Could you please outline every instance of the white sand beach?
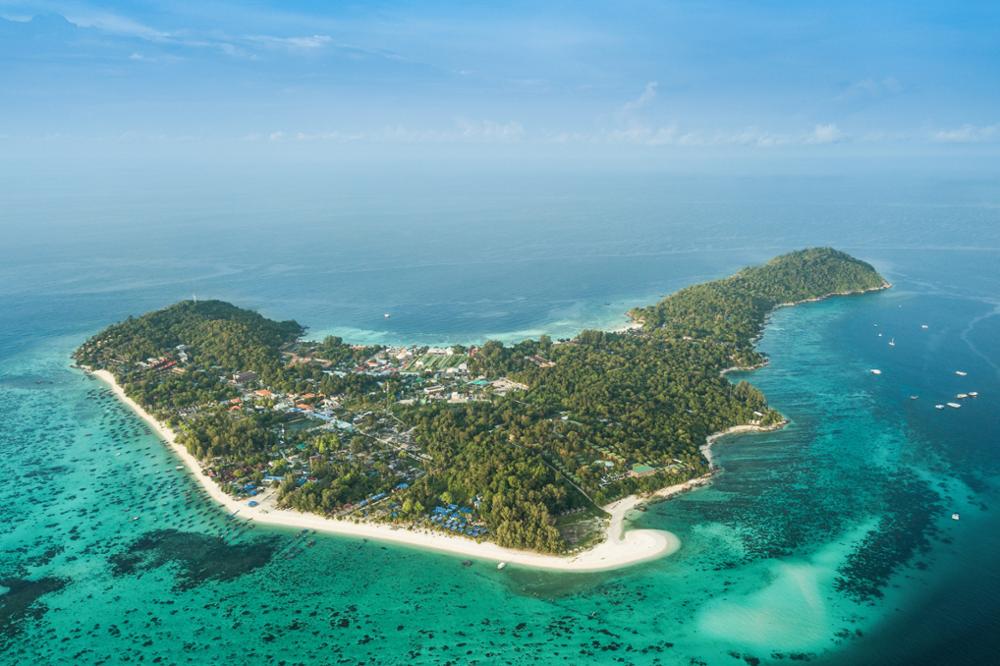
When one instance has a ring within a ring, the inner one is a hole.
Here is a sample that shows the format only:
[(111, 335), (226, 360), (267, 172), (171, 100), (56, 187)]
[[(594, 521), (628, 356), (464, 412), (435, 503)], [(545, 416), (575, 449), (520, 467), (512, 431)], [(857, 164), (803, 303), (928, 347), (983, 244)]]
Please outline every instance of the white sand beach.
[[(258, 505), (251, 508), (246, 500), (240, 501), (225, 493), (202, 469), (198, 461), (181, 445), (177, 443), (175, 433), (156, 419), (128, 396), (109, 371), (98, 370), (91, 373), (111, 387), (116, 396), (151, 426), (183, 462), (188, 470), (211, 497), (234, 515), (261, 523), (378, 540), (478, 559), (519, 565), (533, 568), (574, 572), (588, 572), (617, 569), (666, 556), (677, 551), (681, 544), (675, 534), (661, 530), (642, 529), (624, 530), (626, 513), (648, 499), (633, 495), (603, 507), (611, 514), (607, 539), (591, 549), (569, 556), (554, 556), (502, 547), (488, 542), (478, 543), (470, 539), (435, 532), (401, 528), (378, 524), (348, 522), (276, 507), (273, 490), (254, 498)], [(708, 482), (707, 476), (659, 490), (653, 495), (662, 499)]]

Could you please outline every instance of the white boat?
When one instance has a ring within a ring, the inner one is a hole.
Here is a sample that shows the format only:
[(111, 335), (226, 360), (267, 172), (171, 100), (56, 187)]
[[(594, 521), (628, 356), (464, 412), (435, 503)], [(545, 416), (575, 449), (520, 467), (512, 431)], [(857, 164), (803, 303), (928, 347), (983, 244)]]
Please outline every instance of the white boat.
[(916, 400), (920, 397), (917, 395), (911, 395), (908, 397), (912, 400)]
[(964, 371), (960, 370), (956, 370), (955, 373), (956, 375), (964, 377), (967, 376), (968, 373)]
[(896, 344), (894, 338), (891, 338), (888, 344), (890, 345), (888, 346), (894, 347)]
[(500, 570), (504, 569), (506, 567), (507, 563), (505, 562), (501, 562), (497, 565), (497, 569)]
[(879, 369), (874, 369), (874, 368), (870, 370), (870, 373), (874, 375), (881, 375), (882, 373), (883, 372)]
[(976, 398), (979, 396), (978, 392), (973, 391), (966, 394), (971, 398)]
[(960, 400), (969, 397), (968, 394), (964, 393), (958, 393), (955, 398)]
[(960, 520), (960, 514), (958, 513), (953, 513), (951, 516), (952, 520), (956, 521)]
[(954, 402), (948, 402), (946, 406), (956, 409), (960, 408), (962, 406), (958, 403)]
[(926, 324), (921, 324), (921, 329), (923, 329), (925, 330), (929, 328), (930, 327)]
[(943, 404), (937, 404), (936, 403), (935, 408), (939, 410), (943, 410), (945, 407), (945, 405)]
[(391, 317), (390, 313), (384, 313), (384, 318), (387, 319)]
[(878, 337), (882, 337), (883, 334), (880, 332), (876, 335), (878, 335)]

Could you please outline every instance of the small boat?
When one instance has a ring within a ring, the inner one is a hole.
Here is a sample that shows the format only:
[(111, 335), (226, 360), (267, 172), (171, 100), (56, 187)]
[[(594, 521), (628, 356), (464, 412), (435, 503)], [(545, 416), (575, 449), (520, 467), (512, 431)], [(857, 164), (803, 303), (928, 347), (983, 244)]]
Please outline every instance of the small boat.
[(181, 470), (183, 469), (183, 465), (176, 465), (175, 468), (177, 470)]
[(384, 315), (383, 315), (385, 319), (389, 319), (391, 315), (389, 314), (391, 313), (384, 313)]
[(141, 517), (137, 515), (133, 516), (131, 518), (132, 521), (136, 521)]
[(930, 327), (926, 324), (921, 324), (921, 329), (923, 329), (925, 330), (929, 328)]
[(878, 337), (882, 337), (884, 335), (880, 332), (876, 335), (878, 335)]
[(507, 563), (505, 562), (500, 562), (499, 564), (498, 562), (497, 569), (499, 570), (503, 570), (507, 565)]
[(894, 347), (896, 344), (894, 338), (890, 339), (889, 343), (888, 343), (890, 347)]
[(959, 521), (960, 519), (960, 514), (958, 513), (954, 513), (951, 515), (951, 519), (955, 521)]
[(958, 393), (955, 398), (960, 400), (969, 397), (968, 394), (964, 393)]
[(979, 394), (977, 393), (979, 392), (973, 391), (966, 394), (971, 398), (978, 398)]
[(950, 402), (946, 403), (948, 407), (950, 407), (954, 409), (958, 409), (962, 406), (958, 403), (954, 402)]
[(936, 403), (935, 408), (939, 410), (943, 410), (945, 407), (945, 405), (943, 404), (937, 404)]
[(879, 369), (871, 369), (870, 372), (873, 375), (881, 375), (882, 373), (883, 372)]
[(920, 397), (917, 395), (910, 395), (909, 398), (911, 400), (916, 400)]
[(956, 375), (964, 377), (967, 376), (968, 373), (964, 371), (960, 370), (956, 370), (955, 373)]

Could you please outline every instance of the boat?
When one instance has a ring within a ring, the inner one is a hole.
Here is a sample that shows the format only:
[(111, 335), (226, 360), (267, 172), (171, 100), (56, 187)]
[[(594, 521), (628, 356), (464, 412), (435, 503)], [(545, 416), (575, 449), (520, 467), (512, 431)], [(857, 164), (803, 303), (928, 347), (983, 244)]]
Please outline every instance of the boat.
[(946, 406), (956, 409), (960, 408), (962, 406), (958, 403), (954, 402), (948, 402)]
[(384, 318), (387, 319), (391, 317), (390, 313), (384, 313)]
[(945, 405), (943, 404), (937, 404), (936, 403), (935, 408), (939, 410), (943, 410), (945, 407)]
[(870, 372), (871, 374), (876, 375), (881, 375), (882, 373), (883, 372), (879, 369), (871, 369)]
[(960, 514), (958, 513), (952, 513), (951, 516), (952, 520), (956, 521), (960, 520)]
[(894, 338), (893, 338), (891, 339), (890, 339), (889, 343), (888, 343), (890, 347), (894, 347), (896, 343), (895, 342)]
[(911, 395), (909, 396), (910, 400), (916, 400), (920, 397), (917, 395)]
[(973, 391), (966, 394), (971, 398), (978, 398), (979, 394), (977, 393), (979, 392)]
[(968, 394), (964, 393), (958, 393), (955, 398), (960, 400), (969, 397)]
[(884, 335), (880, 332), (876, 335), (878, 335), (878, 337), (882, 337)]
[(507, 563), (505, 562), (500, 562), (499, 564), (498, 562), (497, 568), (498, 570), (502, 570), (506, 567)]
[(929, 328), (930, 327), (926, 324), (921, 324), (921, 329), (923, 329), (925, 330)]
[(183, 469), (183, 465), (176, 465), (175, 468), (177, 470), (181, 470)]
[(956, 370), (955, 373), (956, 375), (964, 377), (967, 376), (968, 373), (964, 371), (960, 370)]

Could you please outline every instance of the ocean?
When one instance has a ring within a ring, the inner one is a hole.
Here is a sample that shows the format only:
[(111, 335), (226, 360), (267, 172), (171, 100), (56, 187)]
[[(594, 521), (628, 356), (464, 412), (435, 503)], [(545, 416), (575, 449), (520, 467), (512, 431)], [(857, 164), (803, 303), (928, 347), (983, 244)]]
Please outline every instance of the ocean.
[[(1000, 646), (1000, 513), (997, 509), (1000, 451), (1000, 183), (987, 179), (918, 176), (737, 178), (640, 173), (329, 174), (320, 170), (274, 180), (252, 172), (209, 177), (123, 175), (72, 188), (56, 179), (0, 190), (0, 450), (5, 478), (0, 493), (0, 664), (117, 663), (711, 664), (995, 664)], [(726, 437), (713, 448), (722, 471), (711, 485), (634, 514), (632, 524), (676, 532), (683, 547), (667, 558), (611, 573), (565, 574), (495, 566), (378, 542), (247, 525), (212, 506), (143, 423), (98, 383), (69, 368), (73, 348), (107, 324), (189, 297), (219, 298), (308, 325), (310, 337), (332, 334), (363, 343), (468, 343), (619, 326), (625, 310), (689, 284), (717, 278), (785, 251), (828, 244), (871, 262), (895, 285), (888, 291), (776, 311), (760, 343), (771, 364), (745, 374), (791, 422), (783, 431)], [(970, 390), (981, 394), (956, 409), (934, 407)]]

